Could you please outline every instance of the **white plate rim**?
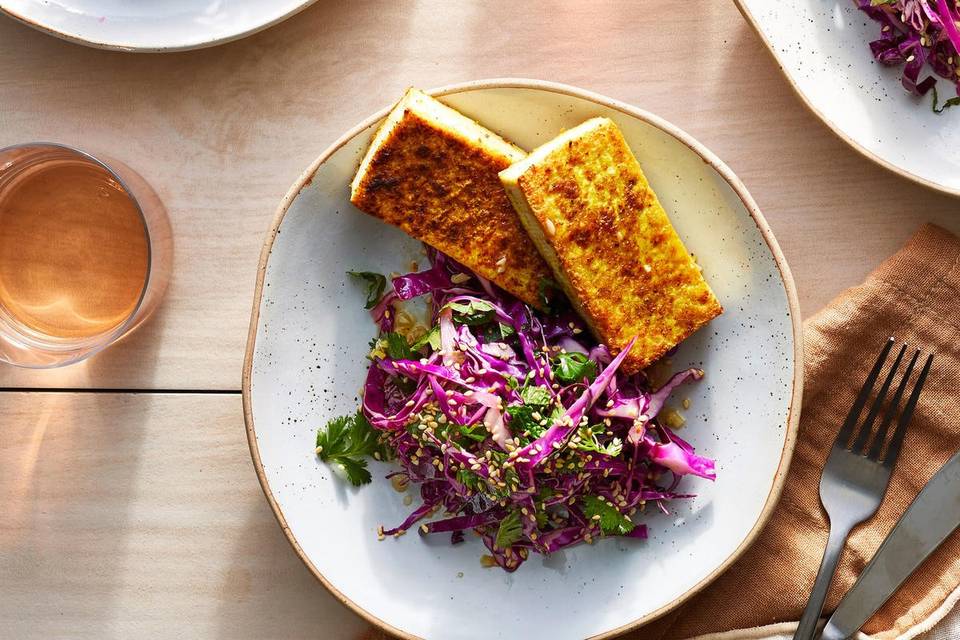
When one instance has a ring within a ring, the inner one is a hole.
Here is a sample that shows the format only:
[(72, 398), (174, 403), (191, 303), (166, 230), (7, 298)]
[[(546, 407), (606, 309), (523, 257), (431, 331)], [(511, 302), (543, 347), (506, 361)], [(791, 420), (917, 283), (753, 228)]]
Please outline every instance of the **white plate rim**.
[[(719, 173), (741, 200), (753, 219), (775, 261), (783, 282), (791, 318), (794, 366), (790, 400), (788, 405), (784, 445), (777, 470), (762, 511), (745, 538), (728, 557), (704, 578), (675, 600), (636, 620), (593, 636), (587, 640), (605, 640), (638, 628), (675, 609), (702, 590), (720, 575), (750, 547), (764, 527), (779, 500), (793, 454), (799, 424), (803, 385), (803, 333), (797, 292), (788, 264), (769, 226), (746, 187), (727, 165), (689, 134), (658, 116), (623, 102), (586, 90), (555, 82), (522, 78), (494, 78), (452, 84), (429, 90), (427, 94), (437, 97), (482, 89), (533, 89), (581, 98), (639, 119), (669, 134), (688, 147)], [(308, 569), (335, 598), (363, 619), (391, 635), (407, 640), (421, 639), (376, 617), (352, 601), (330, 583), (303, 552), (270, 488), (259, 453), (252, 410), (251, 385), (253, 360), (267, 265), (279, 228), (291, 204), (325, 161), (356, 136), (387, 115), (396, 103), (391, 103), (350, 129), (324, 151), (299, 177), (282, 199), (276, 211), (261, 250), (242, 374), (242, 402), (247, 438), (253, 464), (263, 492), (281, 528), (295, 552)]]
[(784, 62), (777, 53), (775, 48), (761, 29), (759, 23), (742, 0), (732, 0), (747, 23), (758, 37), (777, 64), (778, 69), (785, 78), (794, 93), (800, 100), (802, 104), (837, 136), (865, 158), (882, 167), (906, 179), (936, 191), (950, 195), (960, 197), (960, 189), (953, 188), (915, 174), (881, 157), (856, 141), (851, 137), (838, 125), (817, 108), (800, 88), (786, 68)]
[(240, 32), (214, 39), (168, 46), (162, 45), (136, 45), (110, 41), (99, 41), (81, 37), (73, 33), (45, 25), (18, 13), (6, 7), (4, 3), (0, 2), (0, 12), (21, 23), (37, 30), (65, 41), (98, 49), (125, 52), (160, 53), (195, 50), (212, 47), (244, 38), (271, 27), (289, 18), (314, 4), (318, 0), (302, 0), (301, 4), (282, 15), (264, 23)]

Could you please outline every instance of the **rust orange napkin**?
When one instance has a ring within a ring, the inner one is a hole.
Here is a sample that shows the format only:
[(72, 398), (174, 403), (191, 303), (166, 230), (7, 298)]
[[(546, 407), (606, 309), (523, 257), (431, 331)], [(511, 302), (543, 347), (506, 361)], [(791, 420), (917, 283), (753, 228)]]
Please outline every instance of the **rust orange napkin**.
[[(626, 636), (636, 640), (675, 640), (731, 630), (754, 630), (749, 635), (757, 637), (756, 628), (799, 619), (815, 577), (827, 538), (827, 522), (817, 497), (820, 475), (837, 430), (885, 339), (889, 336), (936, 354), (933, 367), (908, 433), (887, 494), (876, 516), (853, 531), (827, 600), (826, 611), (832, 611), (904, 510), (926, 482), (960, 446), (960, 238), (930, 224), (922, 228), (905, 247), (875, 270), (863, 284), (848, 290), (805, 323), (805, 390), (796, 449), (779, 506), (752, 547), (719, 579), (672, 614)], [(955, 532), (864, 627), (864, 632), (883, 640), (912, 635), (929, 627), (949, 611), (960, 591), (960, 536)]]

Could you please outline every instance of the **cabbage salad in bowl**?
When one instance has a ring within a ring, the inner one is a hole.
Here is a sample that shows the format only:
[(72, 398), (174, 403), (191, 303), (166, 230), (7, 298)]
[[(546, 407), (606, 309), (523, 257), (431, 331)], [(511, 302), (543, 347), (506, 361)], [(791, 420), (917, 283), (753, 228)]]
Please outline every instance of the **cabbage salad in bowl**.
[[(668, 396), (679, 385), (703, 377), (701, 369), (685, 369), (663, 381), (653, 380), (652, 369), (627, 376), (619, 369), (633, 342), (615, 356), (593, 338), (582, 320), (570, 310), (562, 294), (544, 282), (544, 312), (533, 308), (438, 251), (429, 248), (430, 269), (394, 277), (389, 292), (385, 275), (351, 271), (352, 276), (367, 286), (367, 306), (379, 330), (368, 356), (370, 363), (358, 414), (332, 420), (317, 433), (316, 454), (356, 486), (372, 482), (366, 458), (397, 461), (400, 469), (388, 475), (396, 488), (417, 484), (422, 501), (403, 522), (378, 530), (378, 537), (399, 536), (415, 527), (421, 535), (446, 534), (455, 545), (470, 531), (481, 537), (489, 552), (480, 562), (514, 572), (532, 553), (548, 554), (570, 546), (612, 536), (646, 538), (647, 530), (641, 521), (645, 509), (667, 510), (671, 500), (694, 497), (679, 486), (684, 475), (715, 479), (714, 461), (700, 456), (672, 430), (683, 424), (677, 411), (663, 409)], [(418, 322), (412, 305), (425, 300), (428, 322)]]
[[(903, 66), (901, 81), (907, 90), (918, 97), (933, 92), (932, 109), (939, 114), (949, 107), (960, 105), (960, 20), (960, 2), (956, 0), (855, 0), (860, 9), (880, 24), (880, 37), (869, 44), (877, 62), (889, 66)], [(921, 79), (922, 70), (928, 65), (933, 72), (954, 85), (958, 95), (945, 100), (941, 106), (936, 86), (937, 80), (932, 74)]]

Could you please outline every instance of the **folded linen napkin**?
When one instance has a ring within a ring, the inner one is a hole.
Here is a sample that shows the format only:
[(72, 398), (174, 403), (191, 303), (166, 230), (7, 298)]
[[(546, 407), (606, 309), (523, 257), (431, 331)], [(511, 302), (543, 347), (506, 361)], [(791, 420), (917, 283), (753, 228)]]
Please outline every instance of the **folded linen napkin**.
[[(853, 531), (828, 597), (825, 610), (832, 611), (874, 553), (890, 529), (928, 479), (960, 446), (960, 239), (939, 227), (926, 225), (906, 245), (871, 274), (864, 283), (845, 292), (805, 323), (805, 388), (797, 445), (780, 503), (756, 542), (725, 574), (675, 612), (626, 636), (635, 640), (675, 640), (725, 632), (722, 638), (759, 638), (792, 630), (785, 622), (798, 620), (806, 603), (826, 543), (828, 524), (817, 495), (820, 475), (836, 433), (884, 340), (890, 335), (907, 344), (936, 352), (934, 364), (911, 424), (887, 494), (876, 516)], [(960, 531), (947, 540), (864, 627), (864, 632), (878, 639), (910, 638), (928, 629), (948, 612), (960, 594)]]

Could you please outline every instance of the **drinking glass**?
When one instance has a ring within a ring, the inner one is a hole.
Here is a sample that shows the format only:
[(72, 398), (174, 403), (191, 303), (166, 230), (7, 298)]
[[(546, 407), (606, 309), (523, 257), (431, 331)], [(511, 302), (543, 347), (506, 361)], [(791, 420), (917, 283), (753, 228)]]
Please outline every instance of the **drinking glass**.
[(95, 155), (61, 144), (41, 142), (18, 145), (0, 149), (0, 361), (31, 368), (49, 368), (67, 365), (89, 357), (130, 333), (149, 316), (158, 304), (169, 280), (172, 256), (172, 233), (160, 200), (146, 182), (124, 163), (105, 155)]

